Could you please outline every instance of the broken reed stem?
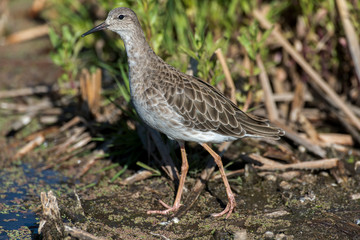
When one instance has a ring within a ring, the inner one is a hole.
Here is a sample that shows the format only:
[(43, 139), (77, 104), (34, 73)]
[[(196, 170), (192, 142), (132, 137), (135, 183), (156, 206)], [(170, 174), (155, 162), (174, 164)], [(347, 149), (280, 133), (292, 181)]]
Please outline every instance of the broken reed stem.
[(87, 232), (77, 228), (64, 225), (60, 214), (60, 210), (58, 204), (56, 196), (54, 195), (52, 191), (47, 192), (49, 193), (41, 192), (42, 213), (41, 220), (39, 226), (38, 231), (42, 236), (43, 239), (62, 239), (69, 235), (73, 237), (78, 239), (97, 240), (102, 240), (106, 239), (102, 237), (98, 237)]
[(98, 112), (100, 106), (101, 96), (101, 86), (102, 88), (101, 81), (102, 81), (101, 76), (101, 69), (97, 68), (95, 72), (90, 74), (88, 70), (86, 69), (82, 69), (82, 72), (80, 78), (80, 88), (82, 100), (83, 100), (85, 105), (84, 108), (85, 114), (89, 111), (94, 115), (96, 116)]
[[(278, 28), (279, 27), (275, 27), (271, 34), (278, 42), (293, 58), (303, 69), (312, 79), (316, 85), (320, 87), (322, 91), (324, 91), (332, 100), (332, 104), (339, 110), (344, 112), (346, 116), (350, 119), (351, 123), (355, 125), (358, 130), (360, 130), (360, 121), (346, 104), (337, 94), (321, 77), (307, 62), (295, 49), (287, 40), (282, 34)], [(274, 25), (270, 23), (259, 10), (254, 10), (253, 13), (254, 16), (260, 23), (265, 29), (270, 29)]]
[(42, 235), (44, 239), (53, 239), (54, 235), (55, 235), (59, 238), (54, 238), (56, 239), (60, 239), (60, 237), (65, 237), (64, 234), (64, 225), (61, 218), (60, 211), (56, 197), (51, 190), (47, 193), (41, 192), (42, 213), (41, 220), (39, 225), (38, 232)]

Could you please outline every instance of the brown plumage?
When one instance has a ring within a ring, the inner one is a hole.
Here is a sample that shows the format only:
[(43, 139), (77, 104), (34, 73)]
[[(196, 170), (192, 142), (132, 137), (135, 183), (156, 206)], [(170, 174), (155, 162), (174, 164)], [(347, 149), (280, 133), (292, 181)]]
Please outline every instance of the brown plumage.
[(247, 134), (256, 137), (263, 137), (272, 138), (277, 140), (282, 133), (280, 129), (275, 127), (271, 127), (266, 119), (260, 119), (249, 115), (240, 110), (236, 105), (215, 88), (207, 83), (198, 78), (181, 73), (174, 69), (179, 75), (172, 74), (172, 78), (167, 81), (160, 87), (165, 94), (165, 97), (168, 103), (173, 106), (174, 110), (184, 118), (184, 126), (202, 131), (212, 131), (220, 134), (238, 138), (243, 137)]
[(179, 208), (182, 191), (188, 169), (187, 159), (184, 145), (184, 141), (194, 141), (202, 145), (213, 157), (219, 168), (225, 186), (229, 201), (225, 209), (221, 212), (212, 216), (220, 216), (225, 214), (229, 217), (236, 204), (234, 195), (231, 190), (225, 174), (221, 159), (206, 143), (220, 143), (226, 141), (232, 141), (244, 137), (264, 137), (278, 140), (284, 134), (283, 130), (269, 125), (268, 121), (246, 114), (214, 87), (198, 78), (184, 74), (168, 64), (155, 54), (146, 41), (140, 24), (134, 12), (128, 8), (116, 8), (110, 12), (105, 22), (82, 35), (84, 36), (99, 30), (108, 29), (119, 34), (124, 42), (128, 58), (130, 89), (132, 101), (139, 116), (148, 125), (165, 134), (170, 138), (179, 142), (181, 148), (182, 164), (182, 171), (179, 186), (174, 205), (171, 207), (161, 202), (167, 209), (163, 211), (148, 211), (148, 213), (166, 214), (175, 211)]

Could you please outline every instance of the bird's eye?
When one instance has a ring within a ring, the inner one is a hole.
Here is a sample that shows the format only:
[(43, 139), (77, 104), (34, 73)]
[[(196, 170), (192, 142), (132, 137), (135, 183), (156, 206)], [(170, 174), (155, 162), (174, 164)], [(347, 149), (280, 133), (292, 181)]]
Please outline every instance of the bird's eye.
[(119, 18), (121, 20), (126, 16), (122, 15), (119, 15), (118, 19)]

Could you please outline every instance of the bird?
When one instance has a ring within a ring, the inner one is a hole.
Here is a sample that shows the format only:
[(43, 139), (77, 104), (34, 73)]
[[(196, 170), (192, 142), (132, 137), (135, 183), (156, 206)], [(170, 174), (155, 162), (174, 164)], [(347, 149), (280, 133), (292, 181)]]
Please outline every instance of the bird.
[(101, 30), (110, 30), (118, 34), (124, 43), (128, 60), (130, 93), (132, 103), (139, 117), (146, 124), (164, 134), (169, 138), (178, 142), (181, 152), (182, 165), (179, 183), (175, 199), (172, 207), (159, 200), (166, 210), (148, 210), (147, 214), (168, 214), (176, 212), (181, 205), (181, 198), (186, 177), (189, 167), (185, 147), (185, 142), (195, 142), (201, 145), (214, 159), (218, 167), (225, 186), (228, 202), (224, 210), (218, 213), (212, 214), (213, 217), (219, 217), (226, 214), (226, 219), (230, 216), (236, 205), (235, 196), (231, 189), (225, 173), (221, 158), (208, 144), (221, 143), (247, 137), (278, 139), (285, 134), (282, 129), (271, 126), (268, 120), (248, 114), (241, 110), (217, 89), (199, 78), (185, 74), (167, 63), (155, 53), (146, 40), (143, 30), (135, 12), (129, 8), (119, 7), (110, 11), (105, 21), (99, 25), (84, 33), (82, 37)]

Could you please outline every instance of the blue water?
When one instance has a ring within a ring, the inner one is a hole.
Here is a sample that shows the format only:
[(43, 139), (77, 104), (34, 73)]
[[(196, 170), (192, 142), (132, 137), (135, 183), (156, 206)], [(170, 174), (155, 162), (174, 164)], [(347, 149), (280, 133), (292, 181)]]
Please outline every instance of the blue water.
[[(55, 191), (59, 189), (62, 183), (66, 183), (66, 178), (53, 170), (47, 170), (40, 172), (32, 168), (27, 164), (21, 164), (14, 168), (0, 170), (0, 240), (5, 239), (30, 239), (37, 238), (38, 232), (39, 218), (30, 207), (41, 209), (40, 194), (43, 191), (47, 191), (51, 190)], [(15, 235), (17, 229), (26, 235)], [(34, 206), (34, 202), (38, 203)]]

